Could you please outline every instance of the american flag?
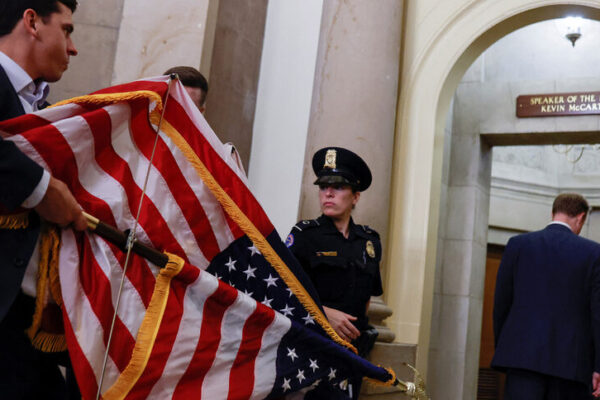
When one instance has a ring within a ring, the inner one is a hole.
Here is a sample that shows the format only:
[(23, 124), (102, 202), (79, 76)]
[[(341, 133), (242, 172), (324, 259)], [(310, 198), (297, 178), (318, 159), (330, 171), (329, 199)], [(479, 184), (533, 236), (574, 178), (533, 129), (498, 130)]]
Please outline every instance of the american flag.
[[(356, 356), (327, 323), (312, 286), (247, 187), (245, 177), (177, 81), (169, 87), (168, 77), (156, 77), (108, 88), (32, 114), (0, 123), (0, 134), (69, 186), (84, 210), (121, 230), (133, 228), (140, 201), (142, 205), (136, 232), (137, 240), (171, 254), (172, 262), (163, 270), (137, 255), (131, 258), (126, 274), (101, 392), (104, 399), (174, 398), (235, 399), (277, 398), (307, 388), (326, 388), (334, 398), (351, 398), (351, 380), (365, 376), (388, 383), (394, 380), (393, 374)], [(59, 266), (66, 340), (80, 389), (85, 399), (95, 398), (126, 257), (123, 252), (97, 235), (63, 230)]]

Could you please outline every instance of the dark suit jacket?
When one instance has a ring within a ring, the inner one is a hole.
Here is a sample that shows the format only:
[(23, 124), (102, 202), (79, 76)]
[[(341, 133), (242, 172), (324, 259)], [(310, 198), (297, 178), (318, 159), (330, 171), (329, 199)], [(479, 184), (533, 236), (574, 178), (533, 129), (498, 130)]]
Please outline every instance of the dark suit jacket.
[(493, 317), (496, 349), (492, 364), (496, 368), (521, 368), (590, 385), (593, 371), (600, 371), (600, 244), (578, 236), (565, 226), (552, 224), (540, 231), (519, 235), (510, 239), (505, 250), (497, 276)]
[[(24, 273), (39, 233), (39, 220), (35, 213), (30, 213), (30, 226), (26, 229), (10, 230), (0, 228), (0, 322), (4, 318), (20, 289)], [(43, 172), (41, 167), (22, 153), (12, 142), (3, 140), (0, 136), (0, 214), (13, 212), (32, 192), (39, 182)], [(0, 121), (22, 115), (24, 111), (20, 101), (4, 70), (0, 66)]]

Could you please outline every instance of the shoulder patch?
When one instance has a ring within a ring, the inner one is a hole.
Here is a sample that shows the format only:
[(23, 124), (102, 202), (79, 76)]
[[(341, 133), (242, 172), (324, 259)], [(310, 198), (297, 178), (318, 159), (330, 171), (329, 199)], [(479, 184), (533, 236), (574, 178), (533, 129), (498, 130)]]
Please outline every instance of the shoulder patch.
[(294, 236), (291, 232), (287, 237), (285, 243), (286, 247), (291, 247), (294, 243)]

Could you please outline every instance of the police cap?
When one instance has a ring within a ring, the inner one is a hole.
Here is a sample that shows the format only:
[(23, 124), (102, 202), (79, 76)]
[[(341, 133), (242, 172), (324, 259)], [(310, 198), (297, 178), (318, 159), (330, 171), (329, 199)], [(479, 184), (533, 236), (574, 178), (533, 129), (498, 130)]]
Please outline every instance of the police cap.
[(345, 184), (349, 185), (358, 191), (364, 191), (370, 186), (372, 179), (371, 173), (366, 163), (358, 155), (351, 151), (340, 147), (327, 147), (319, 150), (314, 154), (312, 161), (312, 167), (318, 179), (313, 183), (317, 185), (324, 184)]

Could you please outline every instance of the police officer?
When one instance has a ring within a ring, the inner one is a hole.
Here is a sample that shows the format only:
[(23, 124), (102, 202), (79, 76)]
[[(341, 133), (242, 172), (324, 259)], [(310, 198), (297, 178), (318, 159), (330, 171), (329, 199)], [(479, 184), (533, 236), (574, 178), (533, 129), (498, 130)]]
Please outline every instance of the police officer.
[(376, 331), (369, 326), (366, 314), (371, 296), (382, 295), (382, 286), (379, 268), (381, 249), (379, 235), (367, 226), (355, 224), (351, 216), (352, 211), (360, 197), (360, 193), (369, 187), (372, 179), (370, 170), (364, 161), (356, 154), (346, 149), (337, 147), (328, 147), (315, 152), (312, 161), (312, 167), (318, 179), (313, 183), (319, 186), (319, 197), (322, 214), (318, 219), (301, 221), (293, 227), (286, 241), (287, 245), (309, 276), (316, 288), (328, 319), (335, 331), (344, 339), (352, 342), (363, 356), (370, 350), (377, 335)]

